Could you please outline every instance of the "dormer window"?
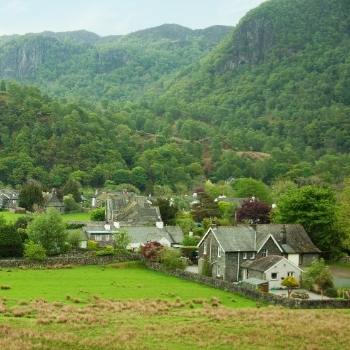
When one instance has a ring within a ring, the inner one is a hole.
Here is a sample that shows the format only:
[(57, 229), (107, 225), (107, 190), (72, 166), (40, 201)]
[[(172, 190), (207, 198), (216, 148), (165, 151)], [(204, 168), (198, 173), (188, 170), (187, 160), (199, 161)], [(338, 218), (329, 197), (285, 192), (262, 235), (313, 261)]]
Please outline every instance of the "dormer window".
[(256, 256), (255, 252), (252, 252), (250, 256), (250, 259), (253, 260), (254, 260)]
[(262, 251), (261, 249), (261, 253), (262, 257), (267, 257), (268, 255), (268, 250), (267, 249), (263, 249)]
[(248, 256), (248, 254), (249, 253), (245, 252), (243, 254), (243, 260), (247, 260)]

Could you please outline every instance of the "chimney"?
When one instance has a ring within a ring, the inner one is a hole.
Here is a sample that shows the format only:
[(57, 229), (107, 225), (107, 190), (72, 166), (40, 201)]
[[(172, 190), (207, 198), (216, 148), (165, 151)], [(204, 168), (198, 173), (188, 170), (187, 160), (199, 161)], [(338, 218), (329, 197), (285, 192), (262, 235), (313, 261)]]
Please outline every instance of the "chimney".
[(287, 234), (286, 225), (283, 225), (282, 228), (282, 244), (287, 244)]
[(164, 223), (162, 221), (158, 221), (157, 223), (156, 221), (156, 227), (160, 229), (163, 229), (164, 227)]

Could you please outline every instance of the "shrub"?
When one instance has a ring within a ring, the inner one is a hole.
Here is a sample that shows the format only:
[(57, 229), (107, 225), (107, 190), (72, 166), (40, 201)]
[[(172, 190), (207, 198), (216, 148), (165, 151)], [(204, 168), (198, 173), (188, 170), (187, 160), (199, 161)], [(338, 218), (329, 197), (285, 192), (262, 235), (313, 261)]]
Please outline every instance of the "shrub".
[(338, 292), (336, 288), (332, 287), (330, 288), (325, 289), (324, 294), (328, 297), (333, 298), (337, 298), (338, 296)]
[(46, 213), (40, 214), (35, 216), (33, 221), (29, 224), (27, 230), (29, 239), (34, 242), (42, 245), (45, 249), (48, 255), (54, 255), (59, 254), (65, 252), (66, 248), (66, 242), (67, 236), (66, 227), (64, 223), (61, 215), (58, 211), (54, 209), (49, 209)]
[(164, 248), (161, 253), (160, 258), (160, 260), (164, 267), (169, 270), (174, 270), (179, 269), (184, 270), (187, 264), (186, 263), (184, 258), (182, 258), (180, 252), (174, 249), (170, 248)]
[(288, 298), (290, 298), (291, 294), (293, 289), (295, 289), (299, 287), (299, 283), (297, 279), (296, 278), (292, 276), (288, 276), (282, 281), (281, 285), (287, 288), (288, 294)]
[(14, 225), (8, 224), (0, 217), (0, 257), (3, 258), (14, 257), (18, 257), (22, 256), (23, 250), (23, 246), (21, 237)]
[(25, 243), (24, 255), (27, 259), (35, 261), (44, 261), (46, 258), (46, 251), (44, 247), (39, 243), (36, 243), (32, 241), (29, 241), (26, 245)]
[(92, 211), (91, 210), (90, 219), (93, 221), (105, 221), (105, 209), (103, 208), (98, 208)]
[(202, 269), (201, 274), (208, 277), (212, 277), (212, 268), (210, 263), (208, 259), (206, 257), (203, 261)]
[(187, 247), (196, 247), (200, 240), (200, 238), (199, 237), (186, 235), (183, 240), (182, 244)]
[(64, 196), (63, 200), (65, 208), (65, 212), (70, 212), (79, 211), (81, 210), (81, 206), (77, 203), (73, 197), (74, 196), (70, 194), (66, 196)]
[(82, 231), (80, 230), (73, 230), (68, 233), (68, 241), (71, 247), (75, 249), (77, 249), (80, 247), (80, 243), (82, 240)]
[(115, 254), (114, 248), (111, 246), (107, 246), (102, 249), (97, 251), (96, 254), (98, 256), (110, 256)]
[(127, 248), (130, 242), (130, 239), (128, 233), (125, 231), (121, 231), (114, 234), (114, 239), (115, 249), (116, 253), (121, 254), (127, 254), (128, 252)]
[(315, 286), (321, 291), (322, 295), (326, 289), (334, 288), (333, 278), (328, 266), (327, 267), (323, 259), (319, 259), (321, 260), (316, 260), (312, 262), (312, 263), (309, 267), (304, 274), (303, 279), (303, 287), (312, 290)]
[(147, 260), (154, 262), (159, 261), (161, 253), (164, 247), (158, 242), (149, 242), (142, 246), (141, 249), (141, 253), (143, 257)]
[(87, 246), (88, 250), (92, 251), (96, 251), (98, 248), (99, 247), (97, 242), (90, 240), (89, 239)]

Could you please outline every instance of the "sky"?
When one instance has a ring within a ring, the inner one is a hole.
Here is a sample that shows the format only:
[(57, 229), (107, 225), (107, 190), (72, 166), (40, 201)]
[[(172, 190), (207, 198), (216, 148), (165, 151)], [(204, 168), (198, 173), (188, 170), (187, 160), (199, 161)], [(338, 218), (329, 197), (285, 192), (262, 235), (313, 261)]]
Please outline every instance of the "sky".
[(68, 31), (84, 29), (94, 32), (100, 35), (107, 35), (126, 34), (131, 32), (156, 26), (166, 23), (175, 23), (194, 29), (207, 27), (213, 25), (236, 25), (246, 12), (264, 2), (264, 0), (0, 0), (0, 35), (9, 34), (23, 34), (31, 32), (54, 31)]

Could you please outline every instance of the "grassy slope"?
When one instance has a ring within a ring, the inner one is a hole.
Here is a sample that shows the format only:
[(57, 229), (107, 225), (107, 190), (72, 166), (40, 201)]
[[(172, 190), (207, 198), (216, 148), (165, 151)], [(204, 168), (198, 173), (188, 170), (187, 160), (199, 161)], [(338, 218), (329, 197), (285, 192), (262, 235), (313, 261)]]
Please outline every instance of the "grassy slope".
[(85, 300), (93, 296), (99, 296), (103, 298), (122, 299), (174, 299), (178, 297), (187, 300), (194, 298), (204, 298), (209, 299), (213, 297), (219, 298), (225, 306), (238, 307), (254, 306), (255, 302), (213, 288), (167, 276), (159, 273), (140, 268), (117, 269), (113, 267), (84, 266), (71, 269), (51, 270), (0, 270), (0, 285), (9, 285), (11, 290), (0, 290), (0, 298), (5, 297), (9, 300), (28, 300), (38, 298), (42, 298), (49, 301), (62, 301), (68, 296)]
[[(273, 307), (259, 309), (252, 307), (254, 303), (231, 294), (138, 268), (121, 269), (96, 267), (81, 267), (70, 270), (26, 270), (0, 271), (1, 284), (5, 280), (13, 288), (7, 291), (0, 291), (0, 349), (23, 350), (46, 350), (51, 349), (74, 350), (151, 349), (169, 350), (196, 349), (321, 349), (346, 349), (350, 341), (349, 325), (350, 321), (350, 310), (289, 310)], [(41, 300), (23, 302), (24, 299), (39, 298), (63, 300), (67, 293), (87, 300), (87, 294), (79, 291), (83, 289), (92, 294), (100, 294), (103, 298), (94, 298), (78, 306), (65, 302), (48, 303)], [(224, 305), (216, 306), (209, 302), (200, 305), (192, 303), (191, 299), (219, 297)], [(181, 298), (177, 300), (169, 295), (174, 293)], [(2, 301), (1, 296), (5, 296), (11, 300)], [(14, 306), (14, 299), (22, 299)], [(105, 298), (123, 299), (119, 301)], [(237, 301), (232, 304), (232, 297)]]
[[(89, 212), (86, 212), (82, 213), (72, 213), (64, 214), (62, 215), (63, 219), (65, 222), (74, 221), (90, 221), (90, 214)], [(0, 212), (0, 216), (4, 217), (6, 221), (10, 222), (14, 222), (20, 217), (25, 215), (22, 214), (17, 214), (12, 212), (4, 211)]]

